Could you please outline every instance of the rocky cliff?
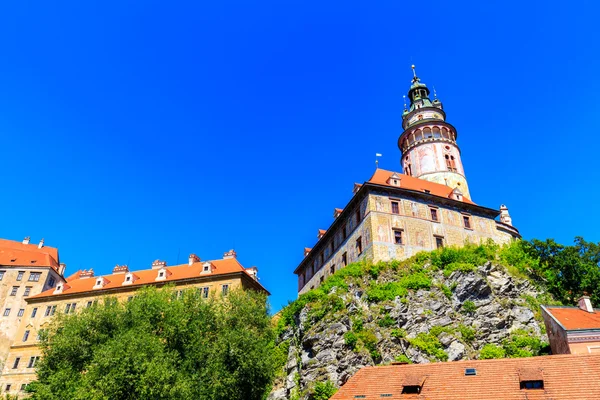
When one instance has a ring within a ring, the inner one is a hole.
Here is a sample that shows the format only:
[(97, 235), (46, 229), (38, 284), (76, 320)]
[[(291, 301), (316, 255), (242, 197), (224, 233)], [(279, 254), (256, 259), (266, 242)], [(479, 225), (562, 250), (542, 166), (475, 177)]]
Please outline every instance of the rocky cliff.
[(546, 336), (539, 309), (539, 303), (553, 303), (552, 298), (526, 278), (527, 261), (510, 246), (501, 249), (493, 245), (484, 245), (422, 253), (409, 260), (372, 265), (367, 262), (350, 265), (328, 278), (321, 287), (302, 296), (283, 310), (278, 325), (279, 337), (278, 348), (283, 366), (269, 399), (308, 399), (319, 385), (340, 386), (362, 366), (399, 362), (424, 363), (467, 359), (533, 356), (547, 351)]

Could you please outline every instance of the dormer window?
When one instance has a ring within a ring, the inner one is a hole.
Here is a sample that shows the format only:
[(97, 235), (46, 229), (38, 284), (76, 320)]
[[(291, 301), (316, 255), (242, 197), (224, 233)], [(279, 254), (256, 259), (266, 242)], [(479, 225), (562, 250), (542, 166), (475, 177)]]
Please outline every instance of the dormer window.
[(56, 287), (54, 291), (54, 294), (58, 294), (63, 292), (64, 288), (64, 284), (63, 283), (59, 283)]
[(158, 270), (157, 277), (155, 280), (155, 281), (159, 281), (166, 280), (169, 275), (170, 275), (169, 271), (165, 268), (163, 267)]
[(212, 269), (213, 267), (211, 263), (209, 262), (205, 262), (202, 267), (202, 271), (201, 274), (208, 274), (212, 273)]
[(99, 289), (103, 287), (104, 287), (107, 282), (103, 277), (98, 277), (95, 282), (93, 289)]
[(400, 185), (401, 180), (399, 175), (397, 173), (393, 173), (389, 179), (389, 184), (393, 186), (399, 187)]
[(138, 278), (132, 273), (127, 273), (122, 284), (123, 285), (130, 285)]

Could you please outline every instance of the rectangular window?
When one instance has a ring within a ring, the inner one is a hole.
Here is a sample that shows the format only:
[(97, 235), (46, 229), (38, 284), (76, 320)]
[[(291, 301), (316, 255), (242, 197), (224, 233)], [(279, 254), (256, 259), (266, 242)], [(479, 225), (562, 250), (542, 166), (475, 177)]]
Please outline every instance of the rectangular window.
[(132, 301), (134, 296), (129, 296), (127, 299), (128, 302)]
[(18, 271), (18, 275), (16, 280), (19, 281), (21, 281), (25, 272), (26, 271)]
[(357, 255), (361, 255), (363, 250), (362, 247), (362, 237), (359, 237), (356, 241), (356, 249)]
[(50, 314), (50, 316), (53, 316), (55, 314), (56, 308), (57, 306), (55, 305), (53, 306), (52, 306)]
[(334, 274), (335, 272), (335, 264), (332, 264), (330, 267), (330, 274)]
[(11, 292), (10, 296), (16, 296), (17, 292), (19, 288), (19, 286), (13, 286)]
[(347, 228), (345, 224), (342, 229), (342, 234), (343, 240), (344, 242), (347, 238)]
[(320, 263), (319, 265), (320, 267), (323, 266), (324, 262), (324, 255), (322, 252), (320, 255)]
[(223, 286), (222, 284), (222, 295), (225, 296), (227, 295), (229, 290), (229, 286), (228, 284), (224, 284)]
[(65, 310), (65, 314), (69, 314), (71, 308), (71, 304), (69, 304), (71, 303), (67, 304)]
[(20, 391), (21, 389), (21, 391), (25, 391), (26, 389), (27, 385), (28, 384), (24, 383), (22, 384), (21, 385)]
[(361, 219), (361, 215), (360, 208), (358, 209), (357, 210), (355, 214), (356, 221), (356, 225), (357, 227), (360, 223)]
[(24, 311), (26, 310), (22, 309), (19, 309), (17, 316), (20, 317), (22, 317), (24, 315)]
[(17, 357), (17, 359), (16, 357), (13, 365), (13, 369), (19, 368), (18, 367), (20, 361), (20, 357)]
[(202, 298), (208, 298), (209, 294), (209, 287), (206, 287), (202, 288)]
[(471, 229), (471, 225), (470, 216), (467, 215), (463, 215), (464, 228)]
[(39, 356), (31, 356), (28, 364), (28, 368), (34, 368), (39, 358)]
[(38, 282), (41, 276), (41, 272), (31, 272), (29, 276), (28, 281)]
[(444, 247), (444, 241), (443, 237), (437, 236), (435, 236), (436, 248), (440, 248)]
[(320, 279), (320, 283), (323, 283), (324, 281), (324, 276), (321, 276)]
[(391, 210), (393, 214), (399, 214), (399, 203), (396, 201), (392, 201), (391, 204)]
[(46, 317), (50, 316), (51, 311), (52, 307), (53, 306), (47, 306), (44, 316)]
[(3, 269), (1, 272), (0, 270), (0, 281), (3, 279), (5, 272)]
[(34, 318), (36, 316), (38, 308), (36, 307), (37, 308), (33, 308), (31, 316), (31, 318)]
[(10, 315), (11, 308), (5, 308), (3, 316), (7, 317), (8, 316)]
[(434, 221), (439, 221), (438, 216), (438, 209), (433, 207), (430, 207), (431, 220)]
[(27, 341), (30, 333), (30, 330), (26, 330), (24, 334), (23, 339), (22, 341), (25, 342)]
[(30, 295), (31, 289), (33, 287), (27, 286), (25, 287), (25, 291), (23, 295), (25, 297)]
[(50, 277), (49, 282), (48, 280), (48, 284), (50, 287), (54, 287), (55, 283), (55, 279), (54, 277)]
[(5, 389), (7, 392), (11, 390), (11, 384), (7, 384), (5, 388)]
[(93, 301), (88, 301), (86, 307), (88, 308), (92, 306), (93, 305)]
[(347, 254), (345, 251), (342, 256), (342, 263), (344, 267), (347, 266)]
[(403, 245), (403, 230), (399, 229), (393, 229), (394, 236), (394, 240), (395, 244)]

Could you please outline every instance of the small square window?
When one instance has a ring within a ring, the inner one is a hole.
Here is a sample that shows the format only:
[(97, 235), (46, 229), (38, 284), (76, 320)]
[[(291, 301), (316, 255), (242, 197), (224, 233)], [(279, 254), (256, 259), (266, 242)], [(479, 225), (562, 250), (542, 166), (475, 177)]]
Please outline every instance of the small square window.
[(28, 368), (34, 368), (39, 358), (39, 356), (31, 356), (28, 364)]
[(332, 264), (330, 267), (330, 274), (334, 274), (335, 272), (335, 264)]
[(344, 267), (347, 266), (347, 254), (345, 251), (342, 255), (342, 263)]
[(11, 390), (11, 384), (6, 384), (5, 391), (7, 391), (7, 392)]
[(403, 241), (403, 230), (399, 229), (395, 229), (393, 230), (394, 236), (394, 240), (395, 244), (399, 244), (400, 245), (404, 244)]
[(18, 274), (16, 279), (17, 281), (21, 281), (25, 272), (26, 271), (18, 271)]
[(24, 315), (24, 311), (26, 310), (22, 309), (19, 309), (17, 316), (20, 317), (22, 317)]
[(357, 255), (361, 255), (363, 251), (362, 246), (362, 237), (359, 237), (356, 241), (356, 249)]
[(439, 248), (437, 249), (444, 247), (444, 241), (443, 237), (437, 236), (435, 236), (436, 248)]
[(13, 286), (11, 291), (10, 296), (16, 296), (17, 292), (18, 292), (19, 286)]
[(10, 315), (11, 308), (5, 308), (3, 315), (4, 316), (6, 317)]
[(24, 383), (22, 384), (21, 385), (20, 391), (21, 389), (21, 391), (25, 391), (26, 389), (27, 385), (28, 384)]
[(27, 286), (25, 289), (25, 291), (23, 295), (25, 297), (30, 295), (31, 289), (33, 287)]
[(396, 201), (392, 201), (391, 204), (391, 210), (393, 214), (399, 214), (399, 203)]
[(93, 305), (93, 301), (88, 301), (86, 305), (87, 308), (91, 307)]
[(31, 281), (38, 282), (41, 276), (41, 273), (39, 272), (31, 272), (29, 276), (28, 281)]
[(430, 208), (431, 220), (434, 221), (439, 221), (438, 216), (438, 210), (439, 209), (431, 207), (433, 208)]
[(54, 287), (55, 283), (55, 279), (54, 277), (50, 277), (49, 282), (48, 280), (48, 284), (50, 287)]
[(464, 227), (468, 229), (471, 229), (471, 225), (470, 216), (464, 215), (463, 216)]

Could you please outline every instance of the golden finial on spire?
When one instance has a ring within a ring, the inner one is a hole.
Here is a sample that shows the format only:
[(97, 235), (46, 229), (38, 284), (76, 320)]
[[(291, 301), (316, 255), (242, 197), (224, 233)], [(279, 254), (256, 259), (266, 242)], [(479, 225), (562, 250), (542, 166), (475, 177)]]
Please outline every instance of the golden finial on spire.
[(411, 67), (413, 71), (414, 78), (417, 78), (415, 67), (414, 63)]

